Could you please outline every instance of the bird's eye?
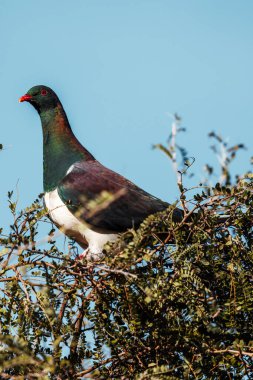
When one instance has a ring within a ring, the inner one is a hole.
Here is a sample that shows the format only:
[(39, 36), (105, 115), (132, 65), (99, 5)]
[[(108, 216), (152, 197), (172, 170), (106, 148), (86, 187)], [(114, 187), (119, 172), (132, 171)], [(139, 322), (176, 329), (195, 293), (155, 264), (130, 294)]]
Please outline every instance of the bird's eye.
[(41, 95), (43, 96), (47, 95), (47, 90), (43, 89), (41, 91)]

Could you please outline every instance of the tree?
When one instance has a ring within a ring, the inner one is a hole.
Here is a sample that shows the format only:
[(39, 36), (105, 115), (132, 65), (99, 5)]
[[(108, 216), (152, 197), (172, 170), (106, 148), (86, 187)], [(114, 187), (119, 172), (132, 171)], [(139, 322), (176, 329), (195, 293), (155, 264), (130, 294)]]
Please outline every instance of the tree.
[[(41, 249), (37, 239), (39, 226), (47, 216), (39, 198), (27, 209), (17, 212), (12, 192), (8, 194), (10, 209), (15, 219), (7, 234), (0, 230), (1, 262), (0, 312), (1, 336), (0, 362), (2, 379), (125, 379), (248, 379), (253, 377), (253, 305), (252, 286), (253, 278), (252, 223), (253, 217), (252, 174), (238, 176), (232, 186), (229, 165), (242, 145), (228, 147), (220, 137), (213, 133), (210, 137), (216, 139), (222, 148), (221, 181), (211, 188), (206, 181), (191, 198), (182, 181), (193, 161), (188, 158), (185, 150), (177, 146), (175, 138), (180, 129), (178, 116), (176, 117), (168, 144), (156, 146), (169, 156), (178, 175), (177, 180), (180, 192), (180, 202), (186, 216), (180, 224), (172, 224), (172, 212), (175, 205), (169, 207), (166, 211), (148, 217), (137, 231), (130, 230), (123, 234), (116, 243), (107, 245), (105, 258), (98, 263), (87, 263), (76, 260), (75, 245), (71, 241), (67, 252), (60, 252), (54, 239), (54, 228), (48, 234), (48, 247)], [(176, 151), (183, 153), (184, 169), (178, 170)], [(207, 172), (212, 175), (212, 167), (207, 165)], [(227, 215), (223, 222), (220, 218), (220, 214)]]

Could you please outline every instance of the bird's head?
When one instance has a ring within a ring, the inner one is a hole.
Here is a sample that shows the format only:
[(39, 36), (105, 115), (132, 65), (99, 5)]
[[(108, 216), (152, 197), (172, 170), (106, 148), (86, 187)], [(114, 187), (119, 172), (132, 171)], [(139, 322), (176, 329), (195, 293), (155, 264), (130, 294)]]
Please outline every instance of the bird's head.
[(20, 96), (19, 102), (23, 102), (26, 101), (32, 104), (36, 109), (39, 113), (54, 108), (59, 104), (59, 100), (57, 96), (53, 90), (46, 86), (42, 85), (39, 85), (32, 87), (26, 94), (21, 97)]

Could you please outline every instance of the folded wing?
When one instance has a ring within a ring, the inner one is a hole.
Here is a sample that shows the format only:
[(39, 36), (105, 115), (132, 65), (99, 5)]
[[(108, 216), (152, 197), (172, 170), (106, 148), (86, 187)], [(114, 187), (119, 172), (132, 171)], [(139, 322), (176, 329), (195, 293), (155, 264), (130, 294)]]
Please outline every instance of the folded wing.
[[(165, 210), (170, 205), (146, 192), (122, 176), (105, 167), (95, 160), (89, 160), (87, 161), (81, 161), (75, 164), (70, 172), (64, 178), (58, 186), (58, 191), (59, 195), (70, 211), (76, 214), (78, 218), (96, 228), (113, 232), (122, 232), (129, 228), (136, 227), (148, 216), (157, 212)], [(181, 221), (183, 214), (181, 209), (175, 209), (173, 217), (175, 221)]]

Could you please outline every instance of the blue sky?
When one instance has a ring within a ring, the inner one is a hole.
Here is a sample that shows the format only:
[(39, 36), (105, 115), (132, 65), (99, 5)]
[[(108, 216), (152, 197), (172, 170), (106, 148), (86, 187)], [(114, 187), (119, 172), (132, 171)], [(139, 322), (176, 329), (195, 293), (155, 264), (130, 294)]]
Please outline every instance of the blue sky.
[(9, 224), (6, 197), (7, 191), (15, 188), (18, 181), (19, 203), (20, 208), (30, 204), (42, 190), (42, 137), (39, 116), (29, 104), (18, 104), (18, 98), (34, 85), (43, 84), (50, 86), (57, 92), (64, 106), (73, 129), (80, 141), (105, 165), (122, 174), (153, 194), (171, 202), (175, 201), (178, 195), (173, 171), (167, 158), (160, 152), (151, 149), (152, 143), (165, 142), (170, 130), (171, 118), (167, 115), (176, 112), (183, 117), (183, 125), (188, 129), (181, 141), (196, 160), (194, 170), (197, 175), (192, 180), (192, 187), (201, 179), (201, 167), (215, 158), (209, 149), (208, 132), (214, 130), (229, 139), (230, 144), (244, 142), (249, 149), (241, 154), (233, 169), (240, 173), (249, 169), (249, 158), (252, 154), (253, 124), (252, 90), (253, 86), (253, 47), (252, 1), (214, 0), (183, 0), (179, 1), (161, 0), (45, 0), (38, 2), (30, 0), (0, 0), (0, 34), (1, 54), (0, 65), (1, 87), (0, 95), (1, 113), (0, 141), (5, 148), (0, 154), (1, 175), (0, 202), (1, 224)]

